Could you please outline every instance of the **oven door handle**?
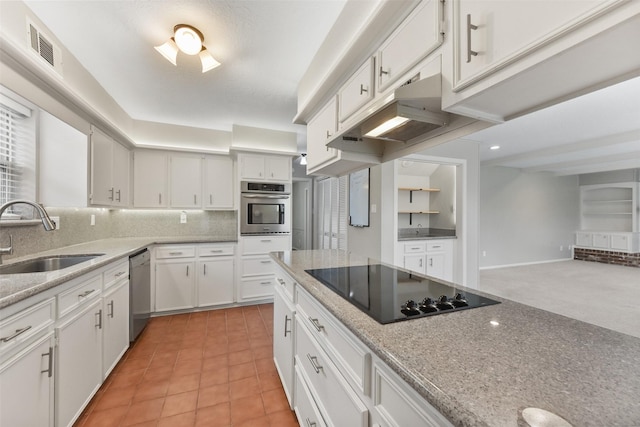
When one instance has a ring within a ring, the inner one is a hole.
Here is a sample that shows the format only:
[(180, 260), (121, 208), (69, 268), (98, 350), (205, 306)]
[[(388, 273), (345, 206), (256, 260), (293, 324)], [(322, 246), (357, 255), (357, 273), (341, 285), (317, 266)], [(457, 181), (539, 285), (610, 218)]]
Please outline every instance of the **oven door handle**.
[(279, 195), (267, 195), (259, 194), (261, 195), (247, 194), (242, 194), (243, 199), (244, 198), (251, 198), (272, 199), (289, 199), (289, 196)]

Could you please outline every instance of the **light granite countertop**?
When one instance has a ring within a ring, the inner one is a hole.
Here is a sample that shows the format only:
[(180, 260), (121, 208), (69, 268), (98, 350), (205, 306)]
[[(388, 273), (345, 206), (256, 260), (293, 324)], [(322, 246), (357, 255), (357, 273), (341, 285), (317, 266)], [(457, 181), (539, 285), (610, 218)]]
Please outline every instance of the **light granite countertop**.
[[(275, 260), (286, 269), (297, 282), (310, 293), (420, 394), (456, 426), (527, 426), (520, 413), (527, 407), (541, 408), (562, 417), (574, 426), (640, 427), (640, 339), (477, 291), (472, 292), (499, 300), (502, 304), (382, 325), (375, 321), (306, 273), (305, 269), (374, 264), (378, 261), (334, 250), (271, 253)], [(496, 327), (489, 322), (499, 322)]]
[(52, 288), (108, 264), (131, 255), (142, 249), (158, 244), (209, 243), (229, 242), (236, 243), (237, 238), (220, 238), (196, 236), (182, 236), (178, 237), (152, 237), (118, 238), (98, 240), (37, 253), (7, 261), (5, 265), (19, 262), (34, 258), (53, 255), (104, 254), (91, 260), (60, 270), (48, 272), (16, 274), (0, 274), (0, 309)]

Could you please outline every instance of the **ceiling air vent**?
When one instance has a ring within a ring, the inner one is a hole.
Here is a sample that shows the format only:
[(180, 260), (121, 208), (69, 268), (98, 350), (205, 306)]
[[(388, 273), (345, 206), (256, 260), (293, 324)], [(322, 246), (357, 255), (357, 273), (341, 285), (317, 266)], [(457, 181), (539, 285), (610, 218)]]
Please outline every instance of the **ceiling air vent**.
[(61, 52), (60, 48), (51, 41), (51, 38), (46, 35), (28, 19), (27, 21), (28, 39), (32, 52), (45, 61), (60, 75), (62, 75), (62, 69)]

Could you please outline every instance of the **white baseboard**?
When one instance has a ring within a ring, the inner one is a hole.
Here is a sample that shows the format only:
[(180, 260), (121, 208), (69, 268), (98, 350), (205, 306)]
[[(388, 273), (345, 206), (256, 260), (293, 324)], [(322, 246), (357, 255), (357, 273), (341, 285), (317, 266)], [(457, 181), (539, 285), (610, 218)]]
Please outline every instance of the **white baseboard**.
[(554, 259), (550, 260), (538, 261), (522, 263), (518, 263), (503, 265), (490, 266), (480, 267), (479, 270), (485, 270), (505, 268), (530, 265), (550, 263), (561, 262), (566, 261), (573, 260), (573, 256), (569, 258)]

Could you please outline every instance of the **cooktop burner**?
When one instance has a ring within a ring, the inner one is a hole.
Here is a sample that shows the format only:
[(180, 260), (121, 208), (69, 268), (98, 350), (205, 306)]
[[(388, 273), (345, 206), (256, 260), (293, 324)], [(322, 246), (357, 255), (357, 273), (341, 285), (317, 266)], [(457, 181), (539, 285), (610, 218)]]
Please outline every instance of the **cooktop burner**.
[(382, 324), (497, 304), (500, 302), (448, 285), (439, 281), (412, 274), (408, 272), (379, 264), (371, 265), (306, 270), (306, 272), (377, 321)]

